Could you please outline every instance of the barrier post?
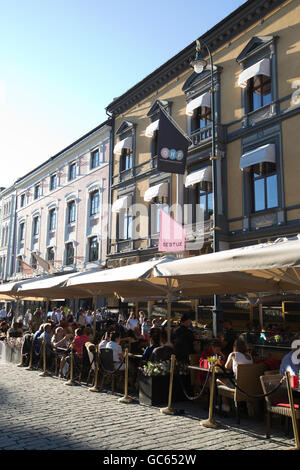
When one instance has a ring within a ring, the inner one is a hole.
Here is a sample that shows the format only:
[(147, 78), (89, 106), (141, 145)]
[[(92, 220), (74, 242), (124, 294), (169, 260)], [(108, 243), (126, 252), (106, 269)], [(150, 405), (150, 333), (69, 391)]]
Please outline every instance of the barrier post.
[(201, 423), (202, 426), (210, 428), (217, 428), (221, 426), (221, 423), (213, 419), (214, 396), (215, 388), (215, 372), (216, 362), (214, 362), (210, 364), (212, 374), (211, 375), (210, 397), (209, 406), (209, 418), (206, 420), (202, 420)]
[(52, 375), (47, 371), (46, 348), (46, 341), (44, 338), (43, 343), (43, 372), (39, 374), (42, 377), (47, 377)]
[(96, 348), (96, 353), (95, 370), (95, 376), (94, 383), (93, 387), (89, 388), (89, 391), (94, 392), (100, 392), (100, 390), (98, 386), (98, 382), (99, 364), (99, 352), (100, 354), (99, 347), (99, 343)]
[(172, 407), (172, 401), (173, 381), (174, 376), (175, 360), (175, 356), (174, 353), (171, 357), (170, 377), (169, 387), (168, 406), (169, 407), (160, 409), (160, 412), (163, 414), (169, 415), (173, 415), (177, 414), (177, 411), (173, 408)]
[(286, 383), (289, 401), (291, 412), (292, 423), (296, 446), (296, 447), (292, 449), (296, 450), (300, 450), (300, 444), (298, 428), (297, 423), (296, 415), (295, 411), (293, 398), (290, 380), (290, 372), (286, 371), (285, 378), (286, 376)]
[(118, 402), (123, 403), (132, 403), (133, 399), (132, 398), (128, 396), (128, 381), (129, 369), (129, 365), (128, 348), (126, 348), (125, 351), (125, 378), (124, 393), (124, 397), (120, 397), (122, 398), (118, 399)]
[(33, 359), (34, 343), (34, 336), (32, 335), (31, 345), (30, 356), (29, 364), (27, 368), (24, 369), (27, 370), (34, 370), (32, 363), (33, 365)]
[(63, 385), (74, 386), (78, 384), (74, 381), (74, 354), (73, 349), (71, 349), (70, 356), (70, 380), (69, 380)]

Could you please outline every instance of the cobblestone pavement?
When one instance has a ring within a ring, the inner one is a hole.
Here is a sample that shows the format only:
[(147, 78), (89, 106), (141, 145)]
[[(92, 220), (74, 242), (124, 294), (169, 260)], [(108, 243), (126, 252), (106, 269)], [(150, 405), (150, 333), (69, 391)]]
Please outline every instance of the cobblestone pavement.
[(201, 426), (200, 419), (207, 419), (208, 413), (199, 403), (191, 402), (183, 404), (176, 404), (176, 408), (185, 408), (185, 415), (169, 416), (160, 413), (159, 408), (141, 405), (137, 402), (130, 404), (122, 404), (118, 402), (119, 395), (113, 395), (109, 392), (91, 393), (85, 385), (71, 387), (65, 386), (65, 380), (54, 377), (40, 377), (40, 371), (28, 371), (11, 364), (0, 364), (0, 400), (1, 404), (0, 429), (0, 450), (138, 450), (283, 450), (296, 445), (292, 436), (286, 437), (279, 423), (275, 423), (274, 433), (269, 441), (265, 437), (265, 424), (255, 419), (247, 417), (241, 420), (241, 425), (236, 425), (233, 418), (221, 418), (222, 428), (210, 429)]

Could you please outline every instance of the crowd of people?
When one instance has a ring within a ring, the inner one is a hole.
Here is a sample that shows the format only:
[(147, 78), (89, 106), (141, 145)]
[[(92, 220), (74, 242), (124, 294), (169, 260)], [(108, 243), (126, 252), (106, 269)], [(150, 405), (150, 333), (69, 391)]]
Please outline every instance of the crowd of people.
[[(87, 343), (94, 345), (99, 344), (99, 348), (112, 349), (114, 368), (118, 370), (124, 370), (124, 353), (125, 347), (129, 347), (130, 352), (139, 357), (141, 363), (168, 361), (174, 353), (178, 362), (188, 363), (192, 354), (199, 354), (199, 367), (203, 367), (203, 361), (212, 356), (217, 357), (220, 364), (235, 377), (238, 364), (251, 364), (259, 360), (255, 355), (254, 345), (259, 344), (259, 340), (264, 332), (266, 338), (279, 333), (283, 335), (283, 331), (278, 331), (277, 325), (271, 325), (263, 332), (256, 331), (250, 323), (243, 333), (235, 331), (230, 321), (225, 321), (223, 325), (224, 329), (217, 337), (200, 344), (199, 338), (195, 334), (190, 315), (185, 312), (176, 323), (172, 322), (170, 339), (167, 332), (167, 322), (162, 318), (156, 317), (151, 319), (141, 310), (137, 316), (134, 311), (126, 313), (121, 310), (118, 315), (112, 315), (99, 309), (95, 312), (81, 308), (74, 314), (71, 310), (58, 307), (47, 313), (41, 309), (36, 309), (33, 314), (29, 310), (21, 317), (14, 319), (11, 313), (1, 310), (0, 339), (24, 337), (23, 350), (24, 356), (29, 350), (28, 339), (33, 337), (34, 352), (37, 358), (41, 355), (42, 341), (46, 344), (47, 364), (59, 356), (59, 375), (65, 378), (68, 371), (70, 362), (70, 351), (74, 353), (75, 363), (79, 364), (83, 357), (83, 346)], [(282, 376), (287, 369), (293, 375), (298, 375), (300, 371), (300, 362), (295, 364), (292, 359), (295, 347), (281, 361), (273, 362), (269, 368), (279, 369)], [(290, 345), (295, 338), (300, 344), (300, 335), (295, 337), (287, 328), (286, 334), (289, 334)], [(198, 372), (198, 382), (203, 383), (204, 378), (203, 372)], [(219, 383), (233, 386), (225, 378)], [(226, 411), (228, 407), (225, 399), (223, 406)]]

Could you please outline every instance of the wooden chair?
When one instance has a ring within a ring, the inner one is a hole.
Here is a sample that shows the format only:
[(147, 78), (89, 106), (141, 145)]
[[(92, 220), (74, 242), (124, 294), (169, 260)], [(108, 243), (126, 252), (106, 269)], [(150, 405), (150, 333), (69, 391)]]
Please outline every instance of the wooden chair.
[[(288, 431), (288, 418), (291, 418), (291, 411), (289, 403), (287, 389), (286, 384), (284, 381), (275, 392), (270, 395), (265, 397), (267, 415), (266, 436), (268, 438), (270, 438), (270, 434), (272, 421), (272, 413), (286, 418), (286, 435)], [(282, 374), (277, 374), (275, 375), (264, 375), (260, 377), (260, 379), (263, 391), (265, 394), (270, 392), (276, 388), (280, 383), (282, 379)], [(298, 421), (300, 418), (300, 399), (294, 399), (294, 402), (296, 418)]]
[[(263, 363), (259, 363), (257, 364), (237, 364), (237, 371), (235, 383), (240, 389), (251, 395), (261, 395), (263, 394), (260, 377), (268, 367)], [(240, 424), (240, 414), (239, 405), (242, 401), (248, 404), (254, 404), (258, 399), (247, 395), (235, 387), (231, 388), (225, 385), (217, 385), (217, 393), (219, 398), (225, 397), (234, 401), (237, 424)], [(220, 404), (221, 406), (221, 399)]]

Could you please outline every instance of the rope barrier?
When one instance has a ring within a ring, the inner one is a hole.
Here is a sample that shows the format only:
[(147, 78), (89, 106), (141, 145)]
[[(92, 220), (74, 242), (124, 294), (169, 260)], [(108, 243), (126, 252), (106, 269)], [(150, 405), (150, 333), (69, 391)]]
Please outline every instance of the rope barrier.
[(229, 380), (234, 386), (236, 388), (242, 393), (249, 397), (249, 398), (253, 398), (258, 399), (270, 396), (271, 395), (277, 391), (281, 386), (285, 380), (287, 378), (283, 377), (280, 381), (279, 384), (273, 388), (270, 392), (263, 394), (256, 395), (246, 392), (242, 389), (241, 389), (227, 372), (225, 368), (222, 365), (218, 364), (218, 367), (222, 370)]
[(192, 401), (197, 399), (201, 397), (207, 385), (208, 380), (209, 376), (208, 372), (206, 375), (205, 381), (201, 390), (199, 394), (193, 397), (189, 396), (187, 393), (183, 383), (182, 382), (181, 375), (179, 374), (176, 376), (179, 378), (179, 382), (183, 391), (184, 394), (188, 400)]

